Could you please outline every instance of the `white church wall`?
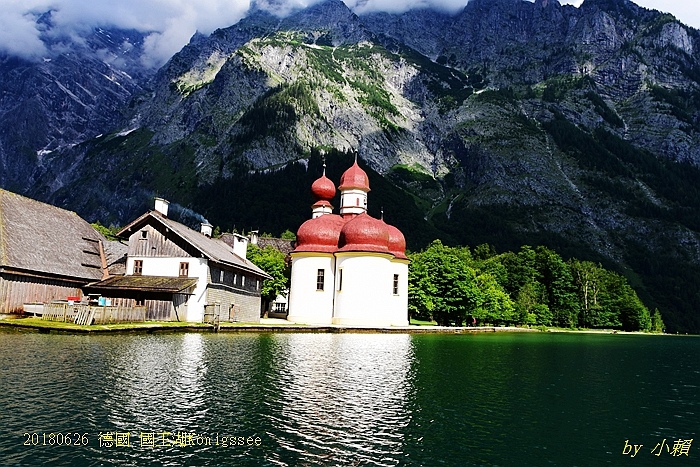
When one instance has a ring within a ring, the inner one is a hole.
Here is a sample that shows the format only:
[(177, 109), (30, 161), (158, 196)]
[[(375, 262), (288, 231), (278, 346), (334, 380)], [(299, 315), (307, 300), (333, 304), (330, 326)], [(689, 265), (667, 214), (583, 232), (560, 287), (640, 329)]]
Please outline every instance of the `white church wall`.
[[(334, 260), (331, 254), (298, 253), (292, 255), (292, 263), (289, 299), (289, 313), (286, 320), (297, 323), (308, 324), (331, 324), (332, 317), (334, 285)], [(319, 268), (324, 271), (324, 277), (323, 290), (318, 290), (317, 281)]]
[(339, 270), (343, 269), (341, 290), (336, 290), (335, 305), (335, 311), (332, 324), (353, 325), (382, 326), (392, 325), (392, 318), (390, 298), (392, 294), (393, 278), (391, 255), (378, 253), (349, 253), (338, 252), (337, 257), (338, 280), (340, 276)]
[[(408, 312), (408, 261), (404, 260), (391, 260), (392, 278), (392, 294), (389, 300), (390, 318), (392, 326), (405, 326), (409, 325)], [(398, 274), (398, 287), (397, 294), (393, 294), (393, 275)]]

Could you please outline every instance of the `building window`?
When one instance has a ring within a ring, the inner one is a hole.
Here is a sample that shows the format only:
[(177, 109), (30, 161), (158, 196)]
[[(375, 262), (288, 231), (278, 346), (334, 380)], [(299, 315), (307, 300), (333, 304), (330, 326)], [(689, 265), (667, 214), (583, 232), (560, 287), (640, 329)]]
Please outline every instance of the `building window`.
[(235, 273), (234, 272), (233, 279), (233, 285), (236, 286), (238, 281), (238, 275)]
[(241, 287), (244, 287), (245, 285), (245, 280), (246, 276), (245, 275), (241, 275)]
[(337, 290), (340, 291), (342, 290), (343, 274), (343, 269), (339, 269), (338, 272), (338, 286)]
[(286, 311), (286, 303), (282, 302), (277, 302), (275, 303), (274, 312), (277, 313), (285, 313)]
[(189, 262), (181, 262), (179, 266), (179, 276), (182, 277), (188, 277), (189, 266)]
[(260, 288), (260, 280), (258, 279), (256, 279), (256, 290), (258, 290), (259, 292)]
[(140, 231), (141, 237), (140, 235), (140, 239), (147, 239), (147, 231), (145, 230), (141, 230), (143, 231)]
[(394, 274), (393, 277), (393, 295), (398, 295), (399, 293), (399, 274)]
[(224, 272), (225, 271), (221, 270), (219, 276), (219, 281), (220, 283), (224, 283)]
[(133, 274), (136, 275), (141, 275), (142, 273), (143, 265), (143, 261), (141, 260), (134, 260), (133, 270)]
[(318, 269), (317, 274), (317, 291), (323, 291), (324, 289), (324, 280), (325, 270), (323, 269)]

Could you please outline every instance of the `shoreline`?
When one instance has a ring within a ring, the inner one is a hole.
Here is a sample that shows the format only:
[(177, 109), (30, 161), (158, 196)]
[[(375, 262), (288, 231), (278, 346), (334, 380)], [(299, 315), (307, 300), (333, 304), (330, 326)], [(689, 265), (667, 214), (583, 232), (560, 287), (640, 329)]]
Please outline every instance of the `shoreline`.
[[(281, 322), (277, 322), (281, 319), (274, 322), (250, 323), (221, 323), (218, 332), (223, 333), (265, 332), (326, 333), (425, 334), (461, 334), (491, 332), (547, 332), (534, 328), (507, 327), (495, 326), (457, 327), (416, 325), (389, 327), (330, 325), (309, 325)], [(145, 334), (185, 332), (217, 332), (212, 325), (204, 323), (160, 322), (112, 324), (83, 326), (70, 323), (43, 320), (35, 318), (0, 319), (0, 330), (6, 329), (29, 332), (67, 334)]]
[(454, 327), (431, 325), (416, 325), (389, 327), (334, 325), (313, 325), (297, 324), (278, 319), (262, 319), (261, 323), (239, 323), (227, 322), (221, 323), (218, 332), (212, 325), (205, 323), (177, 322), (158, 322), (103, 324), (84, 326), (68, 322), (50, 321), (30, 317), (20, 318), (0, 319), (0, 332), (4, 330), (50, 334), (102, 335), (111, 334), (138, 334), (208, 332), (239, 333), (336, 333), (413, 334), (468, 334), (498, 332), (519, 332), (601, 334), (673, 336), (689, 334), (672, 334), (604, 329), (529, 328), (510, 326), (496, 326)]

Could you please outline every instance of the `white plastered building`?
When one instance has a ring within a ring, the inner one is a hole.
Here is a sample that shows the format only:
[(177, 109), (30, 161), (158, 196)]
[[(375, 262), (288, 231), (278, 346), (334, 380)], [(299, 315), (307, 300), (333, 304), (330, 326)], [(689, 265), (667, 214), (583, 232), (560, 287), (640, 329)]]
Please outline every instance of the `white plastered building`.
[(312, 207), (312, 218), (302, 224), (297, 233), (297, 246), (291, 254), (292, 264), (288, 321), (307, 324), (335, 324), (353, 326), (408, 326), (408, 259), (405, 254), (405, 238), (397, 228), (367, 214), (367, 195), (370, 190), (367, 175), (356, 162), (342, 175), (339, 188), (341, 195), (340, 215), (334, 214), (330, 201), (336, 193), (335, 185), (324, 173), (311, 187), (316, 201)]

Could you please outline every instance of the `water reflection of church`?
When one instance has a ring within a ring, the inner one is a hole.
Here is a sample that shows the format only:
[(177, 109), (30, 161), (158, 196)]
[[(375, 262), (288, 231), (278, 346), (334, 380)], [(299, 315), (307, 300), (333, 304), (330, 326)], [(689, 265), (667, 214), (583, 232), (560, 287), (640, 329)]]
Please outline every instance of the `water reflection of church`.
[(334, 214), (330, 202), (337, 192), (334, 183), (324, 174), (311, 185), (315, 201), (312, 207), (312, 217), (301, 225), (297, 233), (297, 246), (291, 254), (292, 264), (288, 320), (299, 323), (381, 326), (408, 326), (407, 302), (408, 267), (409, 261), (405, 254), (405, 238), (397, 228), (367, 214), (367, 195), (370, 189), (367, 175), (356, 162), (343, 174), (340, 181), (340, 214)]

